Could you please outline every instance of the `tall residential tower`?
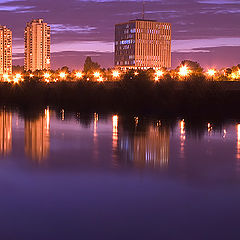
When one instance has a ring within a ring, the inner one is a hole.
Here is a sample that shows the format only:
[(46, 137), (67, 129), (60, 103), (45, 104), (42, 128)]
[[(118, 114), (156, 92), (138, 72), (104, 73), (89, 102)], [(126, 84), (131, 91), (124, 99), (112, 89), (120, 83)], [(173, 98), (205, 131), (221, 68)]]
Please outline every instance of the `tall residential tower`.
[(10, 29), (9, 29), (5, 26), (0, 26), (0, 76), (1, 78), (4, 74), (11, 75), (12, 73), (12, 33)]
[(123, 68), (138, 68), (142, 69), (151, 68), (171, 68), (171, 24), (158, 22), (151, 20), (143, 20), (133, 20), (126, 23), (118, 24), (115, 27), (115, 66)]
[(25, 71), (34, 71), (39, 70), (50, 69), (50, 26), (43, 22), (43, 19), (35, 19), (28, 23), (25, 29), (25, 58), (24, 67)]

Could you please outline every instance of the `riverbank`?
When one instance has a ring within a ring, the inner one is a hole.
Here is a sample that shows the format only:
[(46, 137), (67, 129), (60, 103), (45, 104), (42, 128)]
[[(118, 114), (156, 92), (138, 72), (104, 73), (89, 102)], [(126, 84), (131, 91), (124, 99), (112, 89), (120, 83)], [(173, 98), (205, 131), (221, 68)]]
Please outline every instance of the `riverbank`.
[(70, 109), (70, 110), (89, 111), (128, 112), (137, 112), (146, 114), (157, 113), (172, 115), (187, 114), (194, 115), (207, 114), (226, 115), (240, 115), (240, 111), (237, 110), (240, 103), (240, 82), (216, 82), (197, 80), (181, 82), (170, 80), (155, 82), (140, 79), (138, 80), (111, 82), (92, 82), (88, 81), (68, 82), (64, 81), (53, 83), (47, 83), (39, 81), (24, 81), (17, 84), (7, 83), (0, 83), (0, 103), (3, 105), (9, 105), (24, 108), (29, 108), (38, 106), (49, 106)]

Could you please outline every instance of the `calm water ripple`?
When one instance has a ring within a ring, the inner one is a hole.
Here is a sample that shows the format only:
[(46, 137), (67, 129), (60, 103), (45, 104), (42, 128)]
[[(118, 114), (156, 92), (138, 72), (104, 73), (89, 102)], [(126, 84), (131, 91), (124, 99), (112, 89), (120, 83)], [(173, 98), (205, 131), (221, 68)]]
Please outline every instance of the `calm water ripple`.
[(1, 194), (0, 203), (1, 216), (0, 235), (1, 239), (45, 240), (78, 239), (185, 239), (240, 239), (240, 230), (238, 224), (240, 216), (240, 124), (233, 120), (220, 123), (196, 120), (172, 119), (159, 119), (136, 116), (131, 116), (71, 113), (64, 111), (54, 111), (47, 108), (43, 112), (35, 114), (14, 112), (4, 109), (0, 110), (0, 190)]

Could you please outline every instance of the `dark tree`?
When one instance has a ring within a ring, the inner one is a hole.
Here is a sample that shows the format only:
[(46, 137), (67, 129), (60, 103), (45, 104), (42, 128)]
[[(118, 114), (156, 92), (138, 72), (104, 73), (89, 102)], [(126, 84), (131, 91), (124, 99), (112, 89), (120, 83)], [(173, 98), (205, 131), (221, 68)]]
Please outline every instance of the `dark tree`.
[(91, 57), (88, 56), (85, 61), (84, 66), (84, 72), (87, 73), (94, 72), (92, 71), (98, 70), (100, 69), (100, 65), (96, 62), (93, 62), (91, 58)]
[(189, 60), (185, 60), (181, 62), (181, 66), (185, 66), (185, 65), (189, 67), (192, 71), (199, 72), (203, 72), (203, 69), (198, 62), (196, 62)]
[(61, 69), (61, 71), (68, 73), (70, 72), (69, 67), (65, 66), (64, 65)]
[(19, 65), (13, 65), (12, 69), (13, 73), (23, 73), (24, 71), (24, 67)]

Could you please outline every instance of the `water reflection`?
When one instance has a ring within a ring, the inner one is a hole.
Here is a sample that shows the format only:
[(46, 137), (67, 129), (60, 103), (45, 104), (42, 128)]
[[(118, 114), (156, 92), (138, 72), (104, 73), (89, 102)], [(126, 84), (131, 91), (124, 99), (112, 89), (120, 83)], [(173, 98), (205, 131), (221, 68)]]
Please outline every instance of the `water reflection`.
[(38, 118), (34, 119), (25, 119), (25, 152), (28, 157), (39, 162), (47, 158), (50, 150), (50, 114), (49, 109), (46, 109), (43, 115), (40, 115)]
[(185, 150), (184, 152), (185, 144), (186, 137), (185, 132), (185, 122), (183, 119), (182, 122), (181, 120), (179, 124), (180, 126), (180, 158), (184, 158)]
[(12, 149), (12, 113), (9, 112), (4, 109), (0, 111), (0, 152), (2, 156), (5, 156), (11, 153)]
[(126, 135), (121, 137), (120, 144), (120, 149), (130, 163), (131, 162), (136, 168), (163, 168), (167, 167), (169, 162), (170, 140), (170, 131), (168, 127), (162, 125), (158, 127), (150, 125), (145, 133), (140, 133), (136, 132), (133, 136)]

